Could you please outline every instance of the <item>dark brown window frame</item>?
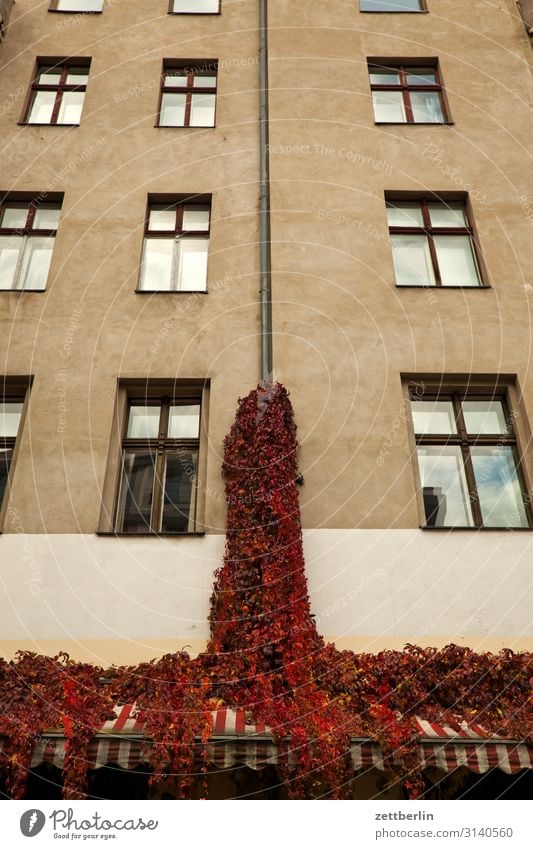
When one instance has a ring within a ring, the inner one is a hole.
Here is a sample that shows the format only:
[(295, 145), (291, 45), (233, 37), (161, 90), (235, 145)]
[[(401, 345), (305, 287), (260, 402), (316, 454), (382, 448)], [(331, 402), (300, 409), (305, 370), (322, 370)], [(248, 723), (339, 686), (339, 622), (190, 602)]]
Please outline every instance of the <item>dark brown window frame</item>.
[[(450, 117), (450, 112), (440, 68), (440, 63), (438, 57), (405, 57), (401, 58), (395, 57), (370, 57), (367, 59), (369, 78), (373, 69), (388, 70), (400, 74), (400, 84), (396, 85), (388, 84), (381, 85), (370, 82), (371, 91), (389, 91), (396, 92), (401, 91), (407, 120), (402, 122), (388, 122), (376, 121), (377, 124), (381, 124), (421, 126), (439, 126), (453, 123)], [(442, 122), (414, 122), (413, 117), (413, 110), (409, 91), (435, 91), (439, 93), (443, 118)], [(437, 84), (409, 84), (406, 79), (409, 69), (414, 67), (423, 67), (432, 68), (435, 72)]]
[(218, 0), (218, 8), (216, 12), (202, 12), (190, 11), (186, 12), (174, 11), (174, 0), (169, 0), (169, 14), (176, 15), (199, 15), (203, 16), (212, 15), (221, 15), (221, 0)]
[(24, 203), (28, 205), (28, 211), (26, 219), (26, 226), (22, 228), (7, 228), (0, 226), (0, 235), (34, 236), (55, 237), (57, 234), (57, 228), (52, 230), (47, 229), (33, 228), (33, 224), (36, 212), (40, 206), (57, 207), (60, 211), (62, 206), (61, 200), (51, 199), (48, 197), (44, 200), (37, 202), (40, 196), (36, 195), (26, 196), (7, 194), (0, 193), (0, 222), (1, 222), (4, 209)]
[[(135, 293), (141, 294), (155, 295), (159, 294), (174, 295), (208, 294), (207, 281), (205, 289), (192, 290), (166, 289), (144, 289), (140, 287), (142, 268), (146, 239), (162, 238), (175, 240), (184, 234), (189, 238), (206, 238), (211, 240), (212, 216), (212, 194), (186, 195), (156, 194), (150, 193), (148, 198), (145, 216), (143, 239), (139, 269), (139, 280)], [(183, 213), (184, 207), (193, 207), (195, 206), (209, 206), (210, 210), (209, 219), (209, 229), (197, 231), (183, 230)], [(176, 229), (167, 231), (149, 229), (150, 212), (154, 206), (168, 207), (177, 206), (176, 215)]]
[[(395, 227), (388, 226), (390, 236), (395, 235), (426, 235), (428, 239), (432, 265), (435, 277), (435, 285), (403, 284), (398, 288), (435, 288), (455, 290), (469, 290), (490, 289), (487, 269), (480, 246), (470, 201), (467, 192), (401, 192), (385, 191), (385, 197), (386, 209), (389, 204), (396, 205), (404, 203), (420, 203), (424, 225), (423, 227)], [(479, 277), (479, 286), (443, 285), (433, 236), (462, 235), (469, 236), (472, 246)], [(464, 228), (440, 227), (432, 227), (428, 206), (433, 203), (439, 203), (445, 206), (451, 203), (462, 203), (467, 223)]]
[[(191, 390), (185, 386), (172, 393), (157, 390), (158, 380), (153, 387), (147, 385), (144, 393), (140, 394), (133, 390), (128, 392), (127, 402), (124, 419), (118, 482), (113, 513), (114, 534), (120, 534), (126, 536), (188, 536), (202, 534), (198, 530), (198, 480), (194, 485), (194, 531), (160, 531), (164, 505), (164, 475), (167, 456), (182, 451), (196, 450), (199, 461), (201, 434), (203, 423), (203, 399), (201, 390)], [(154, 475), (150, 523), (144, 531), (129, 531), (119, 527), (119, 515), (123, 481), (122, 468), (126, 451), (148, 451), (154, 459)], [(168, 428), (170, 407), (197, 403), (200, 407), (199, 434), (197, 438), (168, 438)], [(136, 405), (161, 407), (158, 437), (142, 439), (127, 437), (130, 409)]]
[[(513, 424), (515, 418), (509, 400), (509, 383), (497, 381), (493, 387), (470, 385), (469, 381), (462, 385), (458, 383), (454, 385), (438, 385), (426, 384), (423, 378), (408, 380), (408, 400), (425, 401), (452, 401), (457, 430), (457, 434), (417, 434), (412, 419), (411, 424), (416, 446), (446, 446), (451, 445), (460, 447), (468, 492), (467, 496), (471, 505), (473, 524), (469, 526), (431, 526), (425, 521), (422, 529), (439, 530), (533, 530), (533, 517), (528, 496), (528, 481), (518, 437)], [(511, 445), (525, 512), (529, 524), (528, 528), (484, 526), (470, 452), (471, 446), (498, 446)], [(460, 401), (498, 401), (502, 403), (507, 427), (507, 434), (471, 434), (467, 430)], [(418, 458), (414, 455), (418, 473)]]
[[(216, 127), (216, 114), (218, 99), (217, 95), (218, 87), (218, 59), (194, 59), (184, 60), (164, 59), (162, 68), (160, 94), (156, 126), (165, 129), (208, 129)], [(191, 125), (190, 120), (192, 104), (192, 96), (196, 94), (211, 94), (215, 96), (215, 107), (212, 125), (204, 126)], [(185, 94), (186, 98), (184, 117), (184, 123), (179, 125), (169, 125), (161, 124), (161, 116), (163, 97), (166, 93)], [(199, 71), (212, 71), (211, 75), (216, 76), (216, 83), (215, 87), (194, 86), (195, 75)], [(170, 86), (166, 84), (166, 77), (168, 73), (175, 70), (180, 71), (187, 71), (187, 84), (183, 86)]]
[(4, 495), (0, 502), (0, 529), (5, 516), (10, 492), (13, 470), (17, 461), (17, 455), (21, 434), (23, 430), (26, 410), (33, 381), (33, 376), (24, 376), (12, 377), (4, 375), (0, 377), (0, 402), (5, 403), (22, 403), (22, 411), (16, 437), (0, 437), (0, 449), (13, 451), (13, 455), (9, 465)]
[[(87, 83), (80, 85), (67, 84), (66, 79), (71, 68), (86, 68), (89, 75), (92, 57), (67, 57), (63, 58), (51, 57), (37, 57), (36, 64), (25, 107), (23, 120), (19, 123), (30, 126), (47, 126), (70, 127), (79, 126), (79, 123), (70, 124), (66, 123), (57, 124), (57, 120), (61, 106), (63, 92), (80, 91), (87, 93)], [(50, 122), (29, 122), (29, 118), (35, 97), (35, 93), (42, 91), (56, 91), (54, 106)], [(61, 76), (58, 84), (39, 84), (39, 76), (46, 71), (52, 71), (60, 69)]]
[[(178, 237), (185, 234), (189, 237), (202, 237), (206, 238), (211, 236), (211, 211), (209, 218), (209, 229), (196, 231), (186, 230), (183, 229), (183, 215), (185, 207), (208, 206), (211, 208), (212, 200), (212, 195), (195, 195), (191, 196), (179, 195), (160, 195), (150, 194), (148, 198), (147, 210), (145, 220), (144, 235), (152, 238), (163, 237), (161, 238)], [(149, 230), (150, 214), (153, 208), (159, 206), (168, 209), (176, 205), (176, 225), (174, 230)]]
[[(19, 204), (28, 204), (28, 213), (26, 219), (26, 226), (22, 228), (7, 228), (0, 226), (0, 236), (16, 236), (56, 238), (58, 230), (38, 229), (32, 227), (37, 209), (41, 206), (52, 206), (61, 210), (64, 197), (63, 193), (51, 193), (43, 192), (38, 194), (22, 192), (0, 192), (0, 223), (2, 219), (4, 209)], [(0, 292), (14, 292), (18, 293), (29, 292), (36, 293), (45, 292), (47, 289), (25, 289), (12, 288), (8, 289), (0, 289)]]

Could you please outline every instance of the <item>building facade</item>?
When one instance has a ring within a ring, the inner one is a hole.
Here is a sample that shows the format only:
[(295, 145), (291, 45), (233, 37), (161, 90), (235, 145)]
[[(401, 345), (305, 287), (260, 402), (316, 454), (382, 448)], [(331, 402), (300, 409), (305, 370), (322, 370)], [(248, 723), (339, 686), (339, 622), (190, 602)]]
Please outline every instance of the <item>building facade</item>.
[[(532, 453), (533, 389), (530, 373), (533, 199), (530, 41), (515, 3), (439, 0), (346, 0), (330, 5), (308, 0), (295, 20), (294, 3), (277, 0), (268, 4), (272, 298), (274, 374), (291, 392), (301, 441), (302, 517), (311, 602), (321, 633), (340, 647), (371, 652), (416, 643), (427, 645), (465, 644), (476, 650), (531, 649)], [(1, 155), (0, 286), (2, 405), (1, 532), (2, 609), (0, 649), (7, 658), (22, 648), (106, 664), (136, 662), (186, 646), (195, 654), (206, 645), (212, 579), (224, 552), (225, 500), (220, 470), (223, 440), (233, 420), (237, 400), (258, 382), (260, 349), (258, 11), (256, 2), (169, 2), (57, 0), (48, 5), (18, 0), (0, 54), (0, 121)]]

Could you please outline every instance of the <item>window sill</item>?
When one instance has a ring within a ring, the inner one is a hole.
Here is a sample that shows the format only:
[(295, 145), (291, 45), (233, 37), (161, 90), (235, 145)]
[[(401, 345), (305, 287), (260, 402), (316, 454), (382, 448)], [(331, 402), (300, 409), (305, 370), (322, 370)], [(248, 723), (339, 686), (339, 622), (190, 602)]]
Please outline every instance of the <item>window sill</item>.
[(127, 532), (105, 531), (96, 531), (96, 536), (103, 537), (137, 538), (142, 538), (179, 537), (203, 537), (206, 535), (205, 531), (185, 532), (162, 532), (158, 533), (154, 532)]
[(167, 125), (155, 124), (154, 128), (160, 129), (183, 130), (201, 130), (216, 129), (216, 124), (210, 125), (201, 126), (189, 125)]
[(517, 528), (501, 526), (503, 527), (484, 527), (480, 528), (476, 527), (459, 527), (455, 526), (443, 527), (436, 527), (422, 526), (422, 525), (418, 528), (423, 531), (436, 532), (479, 532), (484, 533), (489, 532), (529, 532), (533, 531), (533, 528)]
[(467, 285), (442, 285), (440, 286), (428, 284), (427, 285), (421, 284), (407, 284), (403, 285), (399, 284), (395, 284), (395, 288), (399, 290), (406, 289), (410, 290), (417, 289), (436, 291), (448, 290), (471, 291), (478, 291), (483, 290), (492, 291), (492, 287), (488, 285), (471, 286)]
[(432, 127), (453, 126), (455, 122), (451, 121), (433, 122), (387, 122), (375, 121), (375, 126), (393, 126), (397, 127), (401, 126), (412, 127)]
[(48, 123), (39, 123), (20, 121), (16, 123), (18, 126), (31, 127), (46, 127), (65, 128), (78, 127), (81, 125), (78, 123), (70, 124)]
[(161, 294), (172, 295), (207, 295), (209, 290), (166, 290), (168, 289), (160, 290), (149, 290), (135, 289), (134, 292), (136, 294), (147, 295), (157, 295)]

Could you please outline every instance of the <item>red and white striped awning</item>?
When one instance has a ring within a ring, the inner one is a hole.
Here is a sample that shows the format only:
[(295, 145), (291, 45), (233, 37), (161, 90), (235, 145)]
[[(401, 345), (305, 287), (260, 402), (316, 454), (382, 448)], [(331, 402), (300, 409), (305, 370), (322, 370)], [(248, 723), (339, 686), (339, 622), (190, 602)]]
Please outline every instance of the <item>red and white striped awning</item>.
[(533, 747), (519, 742), (487, 736), (480, 726), (459, 721), (451, 725), (441, 725), (429, 722), (419, 717), (415, 717), (420, 731), (420, 757), (425, 767), (436, 767), (445, 772), (451, 772), (459, 767), (464, 766), (473, 772), (482, 774), (493, 768), (498, 768), (509, 774), (533, 768)]
[[(424, 767), (435, 767), (445, 772), (451, 772), (463, 765), (475, 773), (484, 773), (493, 768), (498, 768), (509, 774), (533, 768), (533, 747), (519, 742), (487, 736), (481, 727), (458, 720), (451, 725), (439, 725), (417, 717), (419, 758)], [(262, 723), (254, 723), (245, 710), (221, 708), (213, 713), (213, 735), (208, 744), (208, 757), (211, 764), (221, 769), (237, 766), (245, 766), (257, 770), (284, 762), (294, 763), (297, 755), (289, 746), (289, 741), (274, 742), (271, 730)], [(144, 726), (137, 716), (135, 705), (128, 704), (115, 707), (115, 719), (105, 722), (89, 746), (87, 768), (97, 769), (108, 764), (115, 764), (127, 770), (149, 762), (153, 742), (143, 736)], [(60, 769), (63, 765), (66, 740), (60, 733), (50, 733), (36, 740), (33, 752), (32, 767), (51, 762)], [(386, 769), (380, 745), (369, 739), (352, 739), (351, 756), (355, 772), (371, 768)]]

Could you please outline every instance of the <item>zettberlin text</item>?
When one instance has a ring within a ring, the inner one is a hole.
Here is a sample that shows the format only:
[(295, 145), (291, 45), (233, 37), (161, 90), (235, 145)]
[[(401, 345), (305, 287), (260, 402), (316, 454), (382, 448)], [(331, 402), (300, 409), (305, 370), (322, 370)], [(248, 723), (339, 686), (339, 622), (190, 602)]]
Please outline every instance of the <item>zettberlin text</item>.
[(435, 816), (431, 813), (428, 813), (424, 811), (418, 811), (415, 813), (405, 813), (401, 811), (393, 811), (395, 812), (377, 813), (375, 815), (375, 820), (416, 820), (420, 821), (433, 820)]

